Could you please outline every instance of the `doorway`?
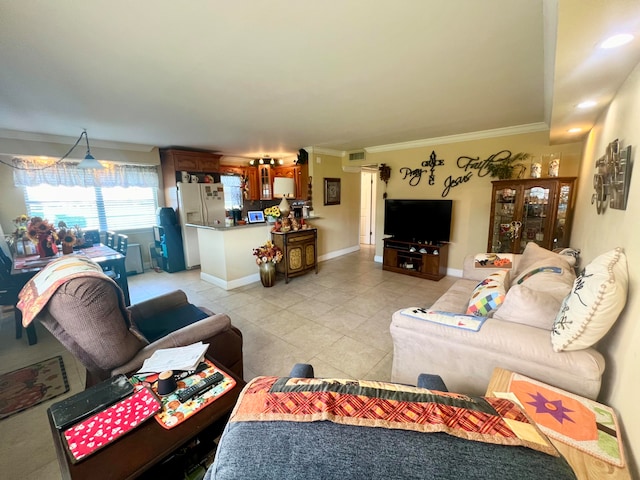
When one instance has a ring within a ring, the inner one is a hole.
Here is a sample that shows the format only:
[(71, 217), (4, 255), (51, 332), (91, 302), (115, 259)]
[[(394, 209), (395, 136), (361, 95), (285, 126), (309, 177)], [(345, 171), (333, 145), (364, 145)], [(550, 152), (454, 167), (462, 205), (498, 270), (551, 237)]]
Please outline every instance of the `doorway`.
[(371, 245), (375, 245), (375, 217), (376, 207), (375, 203), (376, 193), (376, 175), (377, 171), (375, 167), (363, 166), (361, 172), (361, 176), (360, 229), (360, 244)]

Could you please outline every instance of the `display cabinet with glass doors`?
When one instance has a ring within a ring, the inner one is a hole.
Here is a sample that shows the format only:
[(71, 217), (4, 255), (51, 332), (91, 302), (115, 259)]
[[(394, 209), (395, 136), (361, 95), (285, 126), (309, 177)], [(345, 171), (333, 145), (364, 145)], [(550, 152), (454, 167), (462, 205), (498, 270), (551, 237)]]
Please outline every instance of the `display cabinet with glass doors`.
[(562, 247), (569, 247), (571, 224), (574, 203), (575, 177), (551, 177), (516, 180), (497, 180), (493, 182), (488, 244), (487, 251), (497, 253), (522, 253), (528, 242), (534, 242), (544, 248), (551, 250)]

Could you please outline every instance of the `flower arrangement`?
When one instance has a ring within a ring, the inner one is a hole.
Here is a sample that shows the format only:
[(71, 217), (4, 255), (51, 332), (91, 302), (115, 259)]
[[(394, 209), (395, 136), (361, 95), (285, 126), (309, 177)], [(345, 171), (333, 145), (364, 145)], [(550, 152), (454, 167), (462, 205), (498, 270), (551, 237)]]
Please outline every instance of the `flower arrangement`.
[[(47, 220), (37, 216), (29, 218), (26, 214), (22, 214), (13, 221), (16, 225), (16, 230), (13, 234), (16, 249), (19, 254), (25, 254), (29, 252), (23, 242), (28, 239), (36, 246), (36, 251), (43, 257), (55, 255), (58, 251), (56, 244), (58, 237), (55, 227)], [(21, 251), (19, 245), (21, 242), (25, 248)]]
[(272, 217), (276, 218), (281, 216), (281, 214), (280, 210), (278, 206), (274, 206), (264, 209), (264, 214), (268, 217)]
[(28, 222), (26, 228), (26, 234), (29, 239), (36, 244), (46, 241), (49, 248), (57, 242), (58, 238), (56, 230), (52, 223), (47, 220), (37, 216), (33, 216)]
[(268, 240), (265, 244), (253, 250), (253, 255), (256, 256), (256, 261), (257, 265), (261, 265), (263, 263), (271, 262), (276, 263), (280, 262), (283, 258), (283, 254), (281, 249)]
[(12, 233), (15, 240), (22, 240), (23, 237), (26, 236), (27, 230), (27, 226), (29, 221), (29, 217), (25, 214), (23, 214), (14, 219), (13, 221), (16, 226), (16, 230)]
[(71, 228), (69, 228), (65, 222), (61, 221), (57, 224), (59, 229), (57, 233), (60, 239), (63, 246), (72, 249), (74, 245), (80, 245), (84, 244), (84, 240), (83, 233), (78, 224)]

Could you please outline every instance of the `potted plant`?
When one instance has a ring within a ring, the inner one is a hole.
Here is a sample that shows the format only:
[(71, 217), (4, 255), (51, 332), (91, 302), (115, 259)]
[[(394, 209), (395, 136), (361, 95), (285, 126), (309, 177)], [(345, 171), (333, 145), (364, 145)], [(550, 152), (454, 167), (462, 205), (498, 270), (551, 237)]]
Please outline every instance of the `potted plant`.
[(260, 269), (260, 279), (264, 287), (271, 287), (275, 282), (276, 271), (275, 268), (275, 264), (281, 261), (283, 257), (283, 254), (281, 249), (268, 240), (265, 244), (257, 248), (253, 249), (253, 255), (256, 256), (256, 262)]
[(522, 177), (522, 176), (526, 170), (526, 165), (522, 163), (530, 159), (531, 155), (527, 153), (519, 152), (520, 153), (513, 154), (506, 158), (488, 163), (487, 170), (492, 178), (505, 179), (513, 178), (514, 171), (518, 168), (518, 178)]

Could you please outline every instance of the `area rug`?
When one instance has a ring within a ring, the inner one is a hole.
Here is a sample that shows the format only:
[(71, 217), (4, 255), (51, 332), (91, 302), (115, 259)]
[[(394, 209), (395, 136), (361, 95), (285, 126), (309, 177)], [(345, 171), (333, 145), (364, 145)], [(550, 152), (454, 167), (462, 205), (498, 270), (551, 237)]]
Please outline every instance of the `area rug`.
[(617, 419), (613, 410), (609, 407), (590, 400), (553, 387), (521, 375), (513, 373), (508, 390), (514, 394), (521, 403), (525, 410), (536, 422), (542, 431), (550, 437), (570, 445), (579, 450), (619, 467), (624, 467), (624, 459)]
[(14, 371), (0, 375), (0, 420), (69, 391), (69, 386), (63, 361), (61, 356), (57, 356)]

